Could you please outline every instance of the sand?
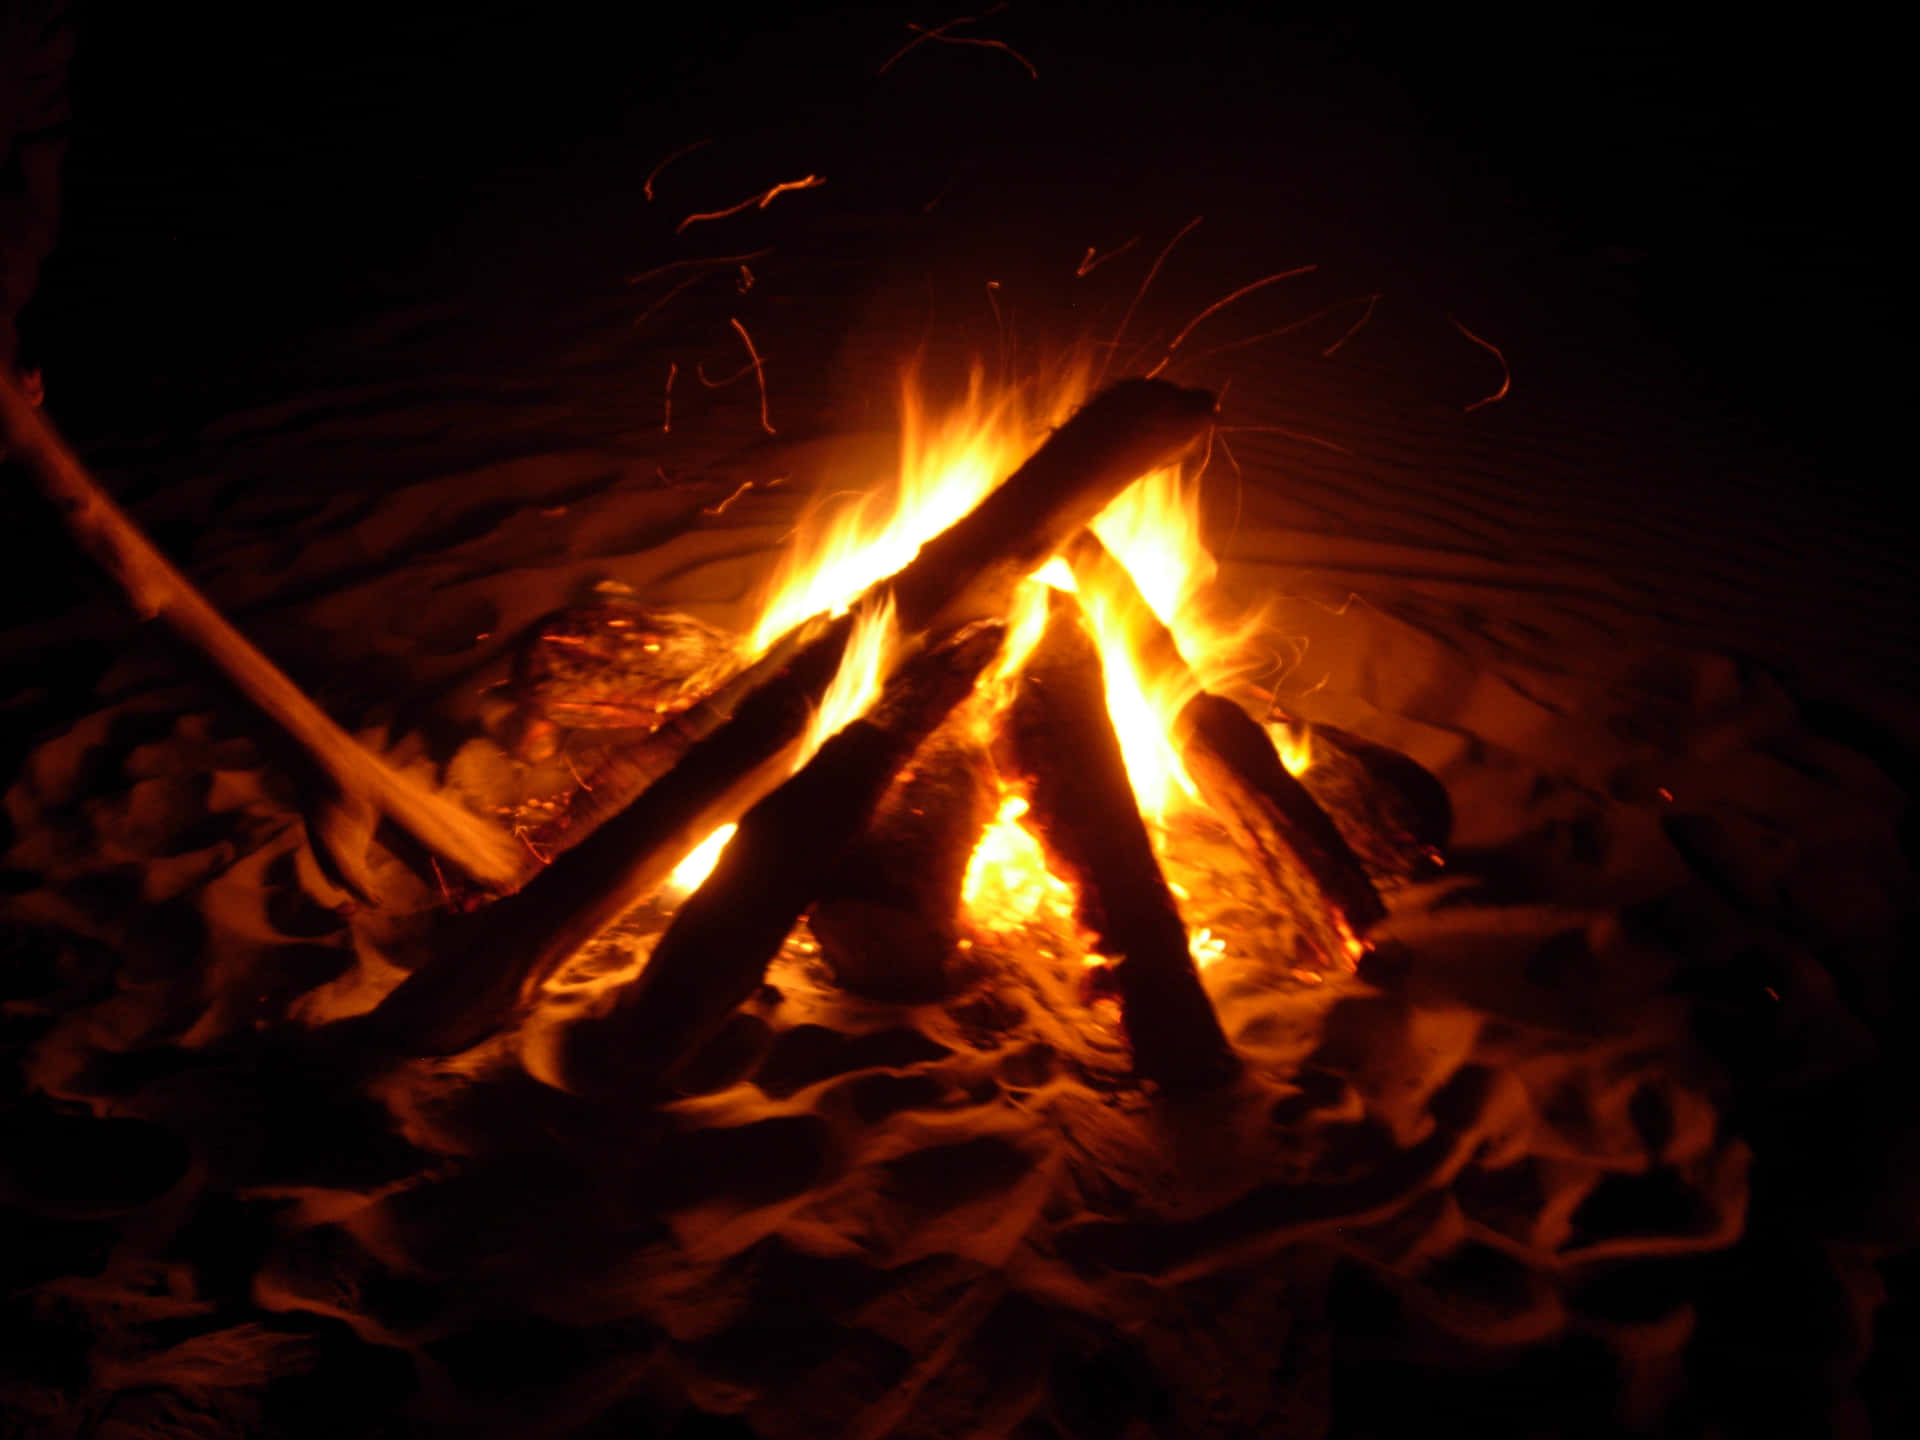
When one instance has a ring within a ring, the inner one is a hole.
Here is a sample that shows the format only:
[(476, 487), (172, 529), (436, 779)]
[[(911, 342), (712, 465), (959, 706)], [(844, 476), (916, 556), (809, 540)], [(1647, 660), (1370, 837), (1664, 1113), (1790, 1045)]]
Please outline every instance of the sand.
[[(1324, 264), (1215, 321), (1218, 346), (1336, 307), (1283, 336), (1209, 356), (1197, 337), (1167, 373), (1226, 391), (1205, 490), (1223, 600), (1267, 606), (1265, 698), (1405, 752), (1445, 784), (1457, 820), (1442, 879), (1393, 891), (1379, 950), (1359, 972), (1308, 983), (1252, 956), (1222, 962), (1206, 981), (1247, 1074), (1220, 1096), (1169, 1102), (1133, 1082), (1114, 1020), (1034, 956), (992, 957), (944, 1004), (889, 1006), (840, 992), (801, 938), (699, 1064), (697, 1092), (662, 1107), (561, 1089), (550, 1053), (571, 1006), (639, 962), (616, 941), (563, 974), (533, 1018), (465, 1056), (379, 1067), (330, 1041), (398, 982), (443, 902), (432, 875), (376, 839), (387, 905), (354, 908), (314, 861), (296, 775), (216, 682), (99, 599), (0, 638), (28, 679), (8, 703), (6, 1048), (16, 1078), (0, 1116), (10, 1433), (60, 1435), (1260, 1436), (1397, 1433), (1440, 1416), (1504, 1435), (1861, 1433), (1895, 1362), (1872, 1353), (1874, 1311), (1916, 1237), (1905, 1018), (1912, 915), (1910, 578), (1854, 501), (1823, 493), (1611, 310), (1598, 262), (1545, 258), (1518, 217), (1501, 234), (1560, 289), (1519, 289), (1486, 254), (1429, 246), (1412, 272), (1381, 212), (1343, 213), (1355, 175), (1425, 194), (1362, 148), (1292, 179), (1313, 218), (1231, 187), (1229, 218), (1175, 251), (1128, 327), (1148, 358), (1214, 297), (1299, 259)], [(221, 607), (350, 729), (477, 807), (570, 783), (558, 764), (513, 770), (496, 740), (511, 647), (538, 617), (607, 585), (734, 629), (804, 506), (887, 473), (896, 370), (921, 337), (939, 364), (976, 350), (1017, 370), (1061, 336), (1110, 333), (1190, 196), (1118, 192), (1090, 177), (1037, 212), (1017, 185), (959, 184), (929, 213), (826, 187), (676, 238), (671, 226), (722, 184), (683, 159), (686, 193), (647, 206), (608, 146), (496, 203), (607, 184), (532, 240), (471, 221), (460, 255), (492, 256), (514, 286), (433, 282), (308, 340), (262, 383), (278, 397), (98, 451), (103, 474)], [(686, 257), (771, 245), (747, 294), (726, 269), (634, 323), (673, 284), (626, 277)], [(766, 363), (766, 428), (754, 376), (707, 388), (744, 359), (729, 317), (743, 316)], [(1513, 389), (1495, 404), (1503, 363), (1448, 321), (1464, 298), (1492, 297), (1467, 323), (1500, 340)], [(1135, 250), (1076, 280), (1080, 248), (1139, 234)]]

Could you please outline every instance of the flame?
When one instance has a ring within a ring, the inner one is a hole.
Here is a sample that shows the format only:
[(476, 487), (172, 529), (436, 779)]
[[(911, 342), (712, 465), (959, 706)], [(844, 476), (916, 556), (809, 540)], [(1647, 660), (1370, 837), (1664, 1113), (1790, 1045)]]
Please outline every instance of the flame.
[(857, 615), (840, 664), (808, 728), (796, 767), (812, 756), (829, 737), (865, 712), (877, 697), (895, 650), (895, 604), (889, 591), (877, 605), (867, 604)]
[(715, 867), (722, 852), (737, 830), (737, 824), (729, 823), (719, 827), (684, 858), (671, 874), (665, 887), (668, 893), (676, 898), (682, 897), (699, 887)]
[(963, 881), (962, 900), (970, 916), (987, 929), (1011, 929), (1023, 923), (1052, 922), (1071, 934), (1074, 899), (1072, 888), (1049, 871), (1038, 843), (1020, 822), (1029, 809), (1028, 800), (1016, 794), (1006, 796), (972, 853)]
[(1088, 391), (1084, 369), (1067, 374), (1036, 406), (1028, 389), (1010, 388), (989, 396), (982, 370), (972, 372), (964, 402), (936, 422), (929, 417), (914, 368), (902, 377), (900, 470), (892, 488), (861, 491), (829, 511), (824, 507), (805, 520), (773, 582), (752, 636), (751, 649), (760, 653), (795, 625), (817, 614), (840, 614), (861, 592), (907, 565), (923, 543), (959, 520), (1031, 453), (1048, 427), (1063, 422)]
[(1313, 764), (1313, 750), (1310, 731), (1305, 725), (1284, 721), (1275, 721), (1266, 727), (1285, 769), (1296, 778), (1304, 774)]

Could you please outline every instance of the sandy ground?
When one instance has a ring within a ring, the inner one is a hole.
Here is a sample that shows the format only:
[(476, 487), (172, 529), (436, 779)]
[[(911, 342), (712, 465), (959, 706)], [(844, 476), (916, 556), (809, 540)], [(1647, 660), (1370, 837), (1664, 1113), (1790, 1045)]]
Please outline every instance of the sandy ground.
[[(1446, 879), (1391, 896), (1389, 963), (1313, 986), (1245, 961), (1209, 971), (1209, 987), (1249, 1073), (1228, 1095), (1172, 1105), (1129, 1083), (1110, 1024), (1020, 963), (991, 965), (945, 1004), (893, 1008), (843, 995), (796, 949), (709, 1056), (702, 1092), (663, 1108), (567, 1095), (540, 1062), (565, 997), (513, 1033), (455, 1060), (352, 1072), (317, 1037), (398, 982), (396, 935), (432, 926), (435, 887), (382, 849), (400, 901), (353, 912), (313, 862), (291, 771), (220, 688), (102, 599), (47, 599), (0, 642), (20, 681), (8, 702), (4, 1228), (9, 1434), (122, 1435), (1248, 1436), (1400, 1433), (1437, 1415), (1506, 1435), (1863, 1433), (1904, 1416), (1916, 1186), (1908, 1051), (1913, 889), (1911, 579), (1896, 532), (1638, 331), (1605, 258), (1568, 251), (1417, 134), (1391, 95), (1332, 65), (1261, 104), (1262, 133), (1303, 138), (1284, 160), (1172, 163), (1255, 112), (1197, 107), (1191, 137), (1101, 171), (1074, 126), (1035, 153), (908, 167), (885, 129), (976, 92), (1017, 110), (1025, 77), (967, 68), (902, 101), (877, 88), (854, 116), (731, 132), (639, 187), (683, 135), (641, 125), (475, 197), (464, 221), (336, 319), (201, 384), (165, 422), (119, 432), (72, 412), (104, 474), (219, 605), (341, 720), (456, 792), (517, 637), (602, 581), (734, 627), (808, 498), (885, 474), (897, 368), (913, 346), (1018, 372), (1062, 341), (1110, 335), (1164, 244), (1202, 212), (1131, 319), (1115, 370), (1148, 364), (1207, 303), (1267, 272), (1318, 264), (1209, 320), (1167, 372), (1225, 393), (1205, 494), (1224, 595), (1270, 607), (1268, 690), (1291, 710), (1397, 747), (1445, 783), (1457, 818)], [(677, 235), (680, 219), (817, 168), (829, 184)], [(728, 268), (674, 296), (677, 259), (759, 252), (748, 292)], [(753, 377), (706, 389), (741, 361), (737, 316), (765, 358), (767, 432)], [(49, 412), (88, 380), (51, 369)], [(22, 510), (21, 550), (60, 539)], [(1077, 277), (1083, 250), (1134, 248)]]

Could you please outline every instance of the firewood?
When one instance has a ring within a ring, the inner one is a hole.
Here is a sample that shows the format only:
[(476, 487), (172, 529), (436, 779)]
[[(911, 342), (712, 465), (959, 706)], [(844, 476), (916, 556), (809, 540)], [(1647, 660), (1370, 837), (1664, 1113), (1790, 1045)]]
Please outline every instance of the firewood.
[(1033, 828), (1056, 871), (1076, 886), (1081, 922), (1094, 934), (1098, 951), (1116, 958), (1113, 973), (1137, 1072), (1169, 1090), (1195, 1090), (1225, 1083), (1239, 1068), (1194, 966), (1184, 923), (1165, 882), (1128, 778), (1107, 705), (1104, 674), (1096, 646), (1073, 598), (1054, 590), (1046, 629), (1017, 682), (996, 749), (1003, 769), (1019, 778), (1027, 790)]
[(963, 707), (921, 745), (882, 800), (874, 818), (841, 859), (810, 916), (810, 926), (839, 985), (859, 993), (896, 1002), (935, 999), (947, 989), (960, 938), (959, 912), (968, 862), (995, 809), (995, 794), (988, 751), (972, 734), (978, 722), (970, 707)]
[[(714, 827), (733, 820), (784, 776), (781, 763), (800, 742), (812, 704), (826, 691), (849, 634), (843, 619), (799, 646), (789, 664), (634, 802), (541, 872), (519, 893), (482, 912), (495, 922), (470, 936), (455, 936), (380, 1006), (392, 1044), (420, 1054), (468, 1046), (498, 1027), (578, 948), (651, 893)], [(1101, 392), (1047, 440), (1012, 476), (946, 531), (929, 541), (899, 574), (872, 587), (859, 604), (876, 604), (891, 591), (903, 648), (972, 620), (1004, 615), (1013, 589), (1137, 477), (1178, 459), (1199, 438), (1213, 412), (1213, 396), (1156, 381), (1129, 380)]]
[(822, 891), (845, 850), (868, 824), (886, 791), (916, 748), (968, 694), (1005, 641), (1004, 621), (971, 624), (899, 667), (870, 711), (829, 738), (808, 763), (746, 812), (710, 875), (681, 906), (636, 982), (619, 993), (606, 1013), (578, 1021), (568, 1033), (566, 1068), (569, 1081), (592, 1091), (647, 1085), (672, 1075), (756, 989), (793, 926)]
[[(350, 737), (279, 668), (234, 628), (180, 571), (169, 562), (88, 472), (41, 410), (0, 369), (0, 441), (22, 461), (75, 540), (116, 585), (139, 618), (160, 620), (176, 638), (212, 665), (321, 775), (335, 796), (308, 819), (317, 852), (326, 850), (325, 835), (371, 830), (374, 814), (387, 817), (429, 850), (484, 883), (505, 887), (526, 869), (522, 849), (498, 827), (398, 771)], [(331, 856), (352, 888), (371, 899), (369, 885), (355, 855), (344, 850)], [(360, 826), (331, 823), (349, 813), (364, 818)]]
[(1270, 736), (1235, 702), (1203, 690), (1166, 626), (1152, 612), (1125, 569), (1090, 530), (1075, 537), (1064, 551), (1078, 583), (1114, 607), (1138, 668), (1156, 687), (1177, 687), (1189, 694), (1172, 722), (1173, 742), (1191, 779), (1325, 962), (1351, 964), (1362, 950), (1364, 933), (1386, 913), (1371, 879), (1337, 826), (1281, 761)]
[(1227, 698), (1204, 691), (1181, 708), (1173, 728), (1179, 754), (1192, 781), (1247, 854), (1255, 858), (1263, 874), (1278, 884), (1294, 917), (1327, 962), (1352, 965), (1365, 950), (1364, 934), (1386, 914), (1371, 880), (1334, 823), (1282, 763), (1269, 734), (1242, 708)]
[(1452, 830), (1452, 807), (1445, 785), (1408, 755), (1332, 726), (1275, 713), (1268, 723), (1280, 721), (1306, 742), (1312, 763), (1297, 777), (1322, 809), (1331, 817), (1378, 887), (1428, 878), (1445, 865), (1444, 852)]
[(387, 996), (371, 1015), (371, 1028), (385, 1046), (409, 1054), (451, 1054), (472, 1047), (507, 1023), (565, 960), (664, 882), (681, 860), (714, 829), (735, 819), (791, 773), (810, 716), (838, 666), (853, 624), (849, 615), (834, 622), (742, 701), (731, 717), (697, 742), (633, 804), (604, 823), (519, 891), (453, 922), (429, 959)]

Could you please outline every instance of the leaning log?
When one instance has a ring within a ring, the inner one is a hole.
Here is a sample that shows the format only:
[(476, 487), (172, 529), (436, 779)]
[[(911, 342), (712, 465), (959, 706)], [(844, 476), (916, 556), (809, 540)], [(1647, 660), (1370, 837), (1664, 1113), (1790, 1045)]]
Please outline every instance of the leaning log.
[(1281, 761), (1270, 736), (1237, 703), (1203, 690), (1166, 626), (1153, 613), (1125, 568), (1089, 530), (1071, 540), (1064, 553), (1079, 585), (1112, 608), (1141, 673), (1154, 687), (1187, 693), (1172, 723), (1172, 739), (1190, 778), (1326, 964), (1352, 964), (1364, 950), (1364, 933), (1386, 913), (1371, 879), (1338, 827)]
[[(778, 782), (837, 666), (849, 632), (844, 617), (798, 648), (786, 668), (741, 704), (739, 712), (694, 746), (667, 775), (509, 898), (481, 913), (494, 923), (447, 940), (375, 1013), (385, 1042), (406, 1053), (442, 1054), (474, 1044), (505, 1022), (568, 957), (653, 890), (712, 828), (735, 819)], [(902, 652), (909, 652), (926, 636), (1006, 613), (1014, 589), (1137, 477), (1176, 460), (1196, 443), (1214, 412), (1212, 395), (1158, 381), (1128, 380), (1099, 393), (972, 511), (925, 545), (900, 573), (872, 587), (857, 604), (880, 604), (891, 592)]]
[(729, 719), (692, 745), (634, 804), (599, 827), (517, 892), (455, 920), (437, 940), (436, 952), (383, 1000), (368, 1019), (380, 1047), (406, 1054), (444, 1056), (472, 1047), (505, 1025), (558, 966), (666, 880), (683, 857), (720, 826), (733, 821), (792, 772), (809, 719), (838, 666), (853, 624), (850, 615), (835, 622), (742, 701)]
[(1196, 1091), (1226, 1082), (1239, 1068), (1194, 966), (1186, 930), (1155, 856), (1135, 798), (1107, 706), (1104, 676), (1095, 642), (1072, 597), (1053, 590), (1047, 628), (1016, 682), (1015, 694), (1003, 722), (999, 763), (1026, 786), (1033, 828), (1055, 869), (1075, 885), (1080, 922), (1095, 935), (1097, 952), (1114, 957), (1113, 975), (1137, 1072), (1168, 1090)]
[[(283, 672), (234, 628), (180, 571), (169, 562), (91, 476), (45, 415), (27, 399), (10, 376), (0, 369), (0, 448), (16, 454), (62, 519), (70, 535), (112, 580), (140, 619), (157, 619), (179, 640), (212, 665), (321, 775), (337, 797), (323, 812), (361, 814), (369, 834), (374, 814), (387, 817), (429, 850), (486, 884), (510, 885), (526, 868), (521, 848), (498, 827), (403, 774), (350, 737)], [(367, 899), (367, 885), (353, 854), (335, 854), (345, 879)], [(308, 820), (317, 851), (324, 848), (325, 813)]]
[(1427, 769), (1407, 755), (1334, 726), (1276, 713), (1268, 717), (1267, 725), (1282, 724), (1306, 750), (1311, 762), (1298, 775), (1301, 783), (1334, 822), (1377, 886), (1385, 887), (1430, 878), (1443, 869), (1454, 816), (1445, 786)]
[(767, 967), (802, 914), (821, 893), (841, 856), (868, 823), (901, 767), (962, 699), (1001, 650), (1006, 626), (996, 621), (974, 624), (905, 663), (888, 681), (873, 708), (828, 739), (804, 767), (748, 810), (708, 878), (683, 902), (636, 982), (622, 990), (605, 1013), (577, 1021), (567, 1035), (565, 1069), (569, 1083), (590, 1091), (648, 1087), (671, 1076), (762, 983)]

